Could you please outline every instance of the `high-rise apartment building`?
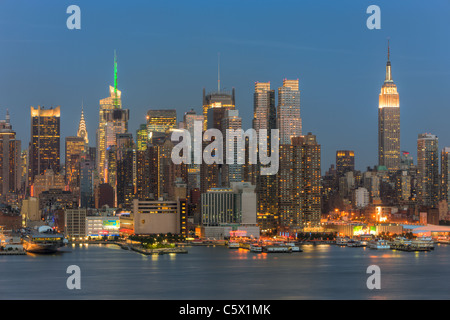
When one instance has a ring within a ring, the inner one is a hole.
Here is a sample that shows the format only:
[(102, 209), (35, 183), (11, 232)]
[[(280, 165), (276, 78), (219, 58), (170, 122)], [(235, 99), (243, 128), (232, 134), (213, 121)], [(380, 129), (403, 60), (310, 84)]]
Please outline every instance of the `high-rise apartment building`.
[(425, 133), (418, 135), (417, 146), (417, 194), (418, 204), (431, 207), (437, 207), (439, 199), (439, 166), (438, 143), (438, 136), (431, 134)]
[(291, 137), (298, 137), (302, 135), (302, 121), (300, 113), (300, 101), (299, 80), (291, 80), (283, 79), (283, 86), (278, 89), (278, 98), (277, 121), (277, 127), (279, 130), (280, 144), (291, 144)]
[[(265, 231), (270, 230), (276, 230), (278, 217), (277, 181), (277, 175), (260, 175), (260, 168), (261, 164), (250, 165), (252, 174), (252, 183), (256, 183), (257, 206), (257, 211), (258, 223), (261, 229)], [(255, 82), (254, 101), (253, 128), (259, 136), (261, 130), (267, 130), (268, 145), (267, 150), (271, 150), (271, 142), (270, 137), (271, 131), (277, 128), (276, 120), (275, 91), (270, 88), (270, 82)]]
[(286, 144), (280, 145), (280, 159), (278, 177), (278, 205), (279, 227), (288, 228), (291, 232), (320, 227), (321, 211), (321, 146), (317, 143), (315, 135), (309, 133), (305, 136), (297, 137), (292, 137), (292, 144)]
[(443, 200), (447, 201), (448, 208), (450, 208), (450, 147), (446, 147), (442, 149), (441, 154), (441, 172), (440, 195), (440, 200)]
[(298, 143), (302, 144), (302, 172), (301, 170), (302, 184), (301, 195), (300, 195), (302, 211), (303, 228), (316, 228), (320, 226), (321, 214), (321, 146), (317, 141), (315, 135), (308, 133), (307, 135), (300, 137)]
[(394, 83), (392, 78), (389, 45), (388, 47), (388, 58), (386, 66), (386, 74), (384, 83), (379, 96), (378, 123), (378, 147), (379, 165), (384, 166), (390, 171), (397, 171), (400, 167), (400, 116), (399, 95), (397, 91), (397, 87)]

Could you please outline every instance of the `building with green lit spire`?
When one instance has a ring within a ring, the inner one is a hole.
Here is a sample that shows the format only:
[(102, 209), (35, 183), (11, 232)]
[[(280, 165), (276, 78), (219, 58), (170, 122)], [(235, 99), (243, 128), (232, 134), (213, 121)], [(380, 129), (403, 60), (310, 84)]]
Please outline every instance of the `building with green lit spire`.
[(97, 168), (101, 180), (106, 183), (108, 182), (108, 160), (106, 156), (106, 150), (112, 146), (116, 146), (116, 135), (128, 132), (129, 109), (122, 109), (121, 91), (118, 88), (118, 81), (117, 58), (114, 52), (114, 86), (109, 87), (110, 96), (100, 100), (99, 117), (99, 125), (97, 131)]

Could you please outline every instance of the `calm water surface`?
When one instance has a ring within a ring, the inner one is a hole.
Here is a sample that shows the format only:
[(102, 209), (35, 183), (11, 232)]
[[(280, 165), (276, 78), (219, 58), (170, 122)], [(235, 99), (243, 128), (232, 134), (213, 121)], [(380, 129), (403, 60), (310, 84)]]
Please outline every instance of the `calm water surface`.
[[(450, 299), (450, 245), (438, 245), (434, 251), (415, 253), (386, 250), (380, 251), (363, 248), (350, 248), (331, 245), (303, 246), (304, 253), (257, 254), (241, 249), (235, 250), (224, 247), (187, 247), (189, 254), (148, 256), (125, 250), (113, 245), (78, 245), (68, 247), (71, 252), (51, 255), (0, 256), (0, 299), (163, 299), (172, 300), (185, 299), (189, 300), (202, 299), (239, 300), (290, 299)], [(366, 271), (369, 265), (378, 265), (381, 269), (381, 290), (367, 290), (366, 282), (369, 275)], [(69, 290), (65, 284), (69, 275), (66, 271), (69, 265), (78, 265), (81, 270), (81, 290)]]

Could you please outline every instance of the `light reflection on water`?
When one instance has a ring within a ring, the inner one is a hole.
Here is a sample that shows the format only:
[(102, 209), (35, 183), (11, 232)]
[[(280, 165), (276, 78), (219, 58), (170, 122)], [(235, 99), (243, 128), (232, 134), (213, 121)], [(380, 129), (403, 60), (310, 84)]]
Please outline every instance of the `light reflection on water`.
[[(229, 249), (223, 246), (209, 247), (186, 247), (189, 254), (152, 255), (146, 256), (111, 245), (69, 246), (71, 252), (53, 255), (0, 256), (0, 299), (7, 299), (224, 299), (412, 299), (450, 299), (450, 246), (437, 246), (433, 252), (404, 252), (392, 250), (373, 250), (366, 248), (351, 248), (328, 245), (306, 245), (302, 247), (303, 252), (283, 253), (256, 253), (243, 249)], [(81, 270), (82, 290), (67, 290), (66, 281), (68, 276), (66, 272), (68, 265), (78, 265)], [(378, 265), (381, 270), (381, 290), (369, 290), (366, 286), (368, 275), (366, 271), (369, 265)]]

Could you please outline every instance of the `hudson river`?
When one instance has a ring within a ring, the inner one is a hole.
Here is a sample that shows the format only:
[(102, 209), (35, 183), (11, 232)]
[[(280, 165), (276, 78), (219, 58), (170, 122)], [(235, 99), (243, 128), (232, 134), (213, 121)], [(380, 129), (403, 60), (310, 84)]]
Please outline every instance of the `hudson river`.
[[(204, 300), (328, 299), (450, 299), (450, 245), (436, 245), (435, 251), (418, 253), (387, 250), (373, 250), (366, 248), (353, 248), (331, 245), (303, 246), (303, 253), (254, 253), (241, 249), (229, 249), (225, 247), (187, 247), (189, 254), (146, 256), (111, 245), (76, 245), (67, 247), (71, 251), (52, 255), (0, 256), (0, 299), (129, 299)], [(381, 271), (381, 289), (368, 289), (366, 283), (369, 276), (366, 272), (369, 265), (378, 265)], [(71, 275), (65, 272), (70, 265), (77, 265), (81, 271), (81, 289), (68, 290), (66, 282)]]

